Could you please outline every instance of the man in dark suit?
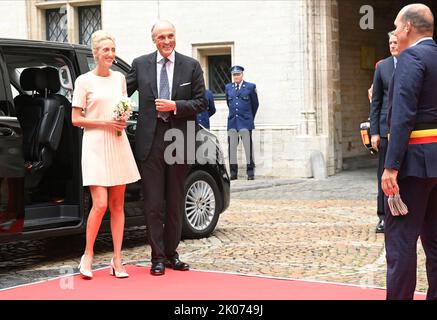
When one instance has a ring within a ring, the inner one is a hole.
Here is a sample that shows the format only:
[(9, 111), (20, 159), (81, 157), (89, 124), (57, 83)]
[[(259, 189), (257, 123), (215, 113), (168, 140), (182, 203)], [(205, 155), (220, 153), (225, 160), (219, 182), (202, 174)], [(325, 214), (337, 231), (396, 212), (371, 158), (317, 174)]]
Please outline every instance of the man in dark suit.
[(379, 221), (376, 227), (376, 233), (384, 233), (384, 195), (381, 188), (381, 178), (383, 171), (388, 142), (387, 137), (388, 132), (387, 117), (388, 108), (387, 108), (389, 85), (394, 72), (399, 54), (397, 42), (397, 38), (390, 31), (389, 36), (389, 45), (391, 56), (379, 62), (376, 67), (372, 87), (373, 86), (370, 113), (370, 128), (371, 142), (373, 149), (378, 151), (379, 162), (377, 174), (378, 181), (377, 214)]
[(139, 93), (139, 113), (137, 122), (135, 151), (139, 164), (142, 181), (148, 240), (152, 250), (152, 266), (150, 271), (152, 275), (164, 275), (166, 266), (178, 270), (189, 270), (189, 265), (181, 261), (176, 250), (180, 242), (182, 222), (184, 182), (187, 172), (187, 156), (192, 156), (192, 145), (195, 139), (187, 136), (187, 127), (192, 126), (194, 129), (197, 114), (205, 109), (206, 105), (204, 80), (202, 70), (198, 61), (174, 51), (176, 40), (176, 31), (173, 25), (167, 21), (159, 21), (152, 27), (152, 39), (158, 50), (154, 52), (134, 59), (131, 70), (127, 76), (127, 89), (129, 96), (138, 89)]
[(207, 129), (210, 129), (210, 122), (209, 118), (216, 113), (216, 111), (213, 94), (211, 90), (206, 90), (206, 97), (208, 102), (207, 105), (207, 109), (204, 111), (198, 114), (197, 117), (198, 123)]
[(254, 180), (254, 169), (255, 165), (253, 157), (253, 148), (252, 131), (254, 128), (254, 121), (259, 104), (257, 94), (256, 85), (249, 82), (243, 81), (243, 74), (244, 68), (240, 66), (232, 66), (231, 71), (234, 82), (226, 84), (225, 89), (226, 100), (229, 110), (227, 128), (228, 132), (229, 156), (231, 180), (238, 179), (237, 146), (241, 137), (245, 151), (247, 169), (246, 169), (248, 180)]
[(419, 235), (425, 252), (428, 283), (427, 299), (437, 300), (437, 93), (437, 46), (433, 39), (434, 19), (430, 9), (422, 4), (413, 4), (403, 8), (396, 17), (394, 34), (397, 36), (400, 54), (389, 92), (389, 126), (390, 134), (384, 172), (382, 178), (382, 188), (387, 197), (399, 194), (408, 208), (407, 215), (400, 215), (386, 207), (385, 228), (385, 237), (387, 268), (387, 299), (413, 299), (416, 284), (417, 252), (417, 242)]

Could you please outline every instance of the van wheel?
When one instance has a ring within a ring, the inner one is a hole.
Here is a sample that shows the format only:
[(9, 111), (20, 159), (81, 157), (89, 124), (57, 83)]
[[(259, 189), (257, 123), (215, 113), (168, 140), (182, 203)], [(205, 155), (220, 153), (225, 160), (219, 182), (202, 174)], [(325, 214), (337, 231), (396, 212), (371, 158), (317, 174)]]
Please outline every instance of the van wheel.
[(183, 213), (182, 230), (182, 237), (185, 238), (197, 239), (209, 236), (214, 230), (217, 224), (222, 204), (219, 189), (215, 180), (210, 174), (204, 171), (195, 171), (188, 176), (185, 185), (185, 194), (184, 192), (185, 205)]

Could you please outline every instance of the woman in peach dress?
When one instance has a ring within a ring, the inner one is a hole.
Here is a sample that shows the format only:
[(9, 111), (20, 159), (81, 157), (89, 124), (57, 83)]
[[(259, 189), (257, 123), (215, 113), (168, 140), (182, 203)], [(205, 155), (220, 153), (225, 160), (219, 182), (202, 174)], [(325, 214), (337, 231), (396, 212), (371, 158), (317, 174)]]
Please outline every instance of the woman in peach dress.
[[(88, 217), (86, 235), (86, 247), (79, 266), (79, 270), (83, 277), (90, 279), (93, 277), (92, 271), (93, 247), (104, 215), (109, 205), (111, 215), (111, 229), (114, 249), (114, 253), (110, 263), (110, 273), (119, 278), (129, 277), (122, 264), (121, 251), (125, 219), (124, 214), (124, 198), (126, 184), (138, 181), (140, 177), (134, 157), (125, 131), (126, 121), (113, 120), (113, 109), (123, 97), (127, 97), (125, 77), (119, 72), (109, 70), (115, 58), (115, 39), (106, 32), (99, 30), (92, 35), (92, 46), (96, 67), (89, 72), (78, 77), (76, 81), (72, 104), (73, 108), (72, 115), (73, 125), (84, 128), (82, 147), (82, 166), (83, 186), (89, 186), (93, 205)], [(122, 132), (121, 136), (117, 135), (117, 131)]]

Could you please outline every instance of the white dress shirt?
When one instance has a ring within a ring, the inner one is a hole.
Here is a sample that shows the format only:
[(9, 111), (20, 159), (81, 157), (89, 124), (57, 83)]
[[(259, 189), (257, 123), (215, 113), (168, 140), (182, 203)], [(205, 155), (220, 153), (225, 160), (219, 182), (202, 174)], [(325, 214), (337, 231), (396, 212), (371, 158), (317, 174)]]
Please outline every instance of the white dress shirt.
[(240, 91), (243, 85), (244, 81), (243, 79), (240, 83), (241, 84), (236, 84), (238, 83), (234, 82), (234, 87), (236, 90), (238, 85), (238, 88)]
[(411, 47), (415, 46), (421, 42), (424, 41), (429, 40), (433, 40), (433, 38), (431, 37), (425, 37), (419, 40), (415, 43), (410, 46)]

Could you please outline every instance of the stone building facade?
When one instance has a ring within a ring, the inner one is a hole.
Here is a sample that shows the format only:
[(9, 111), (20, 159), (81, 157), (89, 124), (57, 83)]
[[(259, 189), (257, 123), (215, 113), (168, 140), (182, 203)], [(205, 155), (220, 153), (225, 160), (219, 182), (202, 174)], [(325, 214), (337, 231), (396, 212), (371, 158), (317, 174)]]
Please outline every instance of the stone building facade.
[[(0, 12), (9, 12), (16, 17), (12, 22), (0, 20), (0, 37), (47, 39), (47, 11), (62, 10), (67, 41), (79, 43), (84, 37), (80, 35), (83, 7), (99, 7), (100, 27), (114, 34), (117, 40), (118, 54), (130, 63), (134, 57), (155, 50), (149, 31), (158, 18), (171, 20), (177, 28), (177, 51), (198, 59), (204, 69), (207, 86), (213, 76), (210, 69), (211, 56), (228, 56), (230, 65), (237, 64), (245, 67), (245, 80), (256, 83), (260, 102), (254, 134), (256, 175), (280, 177), (311, 177), (315, 175), (313, 163), (318, 162), (326, 174), (331, 175), (343, 169), (345, 162), (352, 162), (360, 157), (370, 157), (362, 145), (359, 133), (359, 124), (367, 119), (369, 112), (367, 89), (371, 84), (375, 62), (389, 54), (387, 32), (393, 29), (393, 21), (399, 9), (410, 1), (374, 0), (299, 0), (277, 1), (172, 1), (56, 0), (52, 1), (32, 0), (0, 1)], [(227, 154), (226, 122), (227, 118), (227, 105), (218, 95), (216, 101), (217, 113), (211, 119), (211, 129), (220, 139)], [(245, 161), (241, 151), (241, 164)], [(367, 16), (367, 20), (363, 28), (363, 20)]]

